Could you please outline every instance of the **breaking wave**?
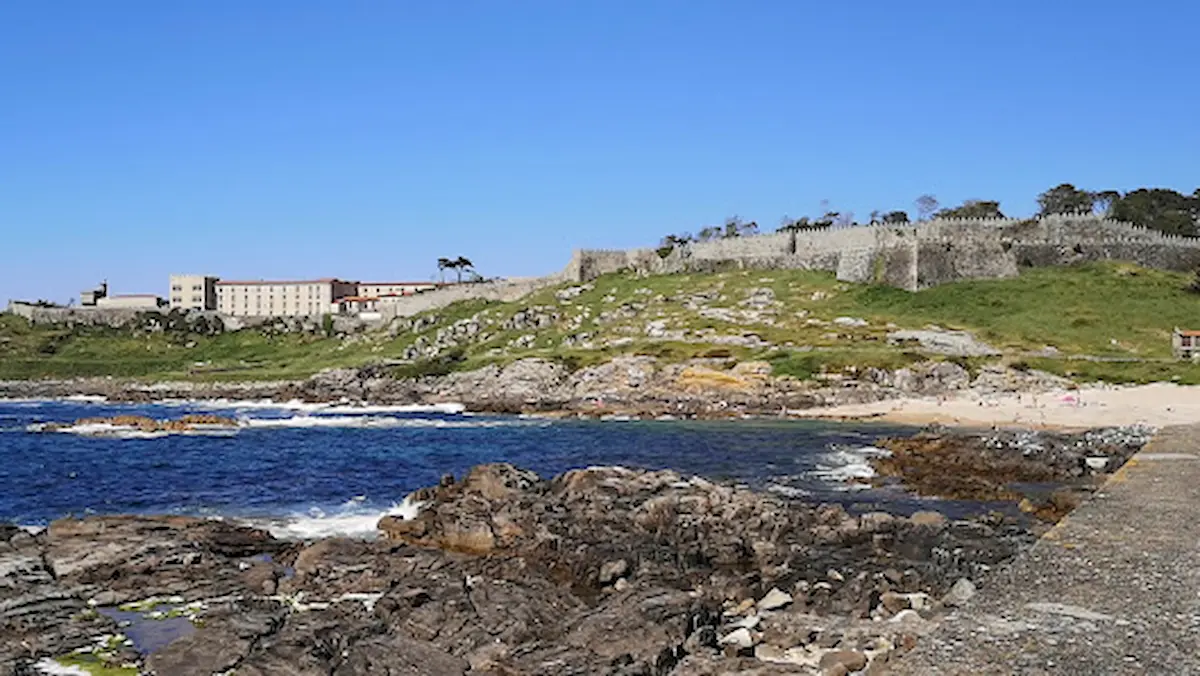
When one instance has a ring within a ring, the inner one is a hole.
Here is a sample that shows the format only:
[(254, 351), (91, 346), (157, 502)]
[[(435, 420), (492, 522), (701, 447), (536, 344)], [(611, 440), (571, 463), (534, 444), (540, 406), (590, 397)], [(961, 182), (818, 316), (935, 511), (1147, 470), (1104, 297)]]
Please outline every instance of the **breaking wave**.
[(455, 402), (428, 404), (359, 405), (342, 402), (330, 403), (315, 403), (293, 400), (281, 402), (267, 399), (259, 400), (211, 399), (182, 400), (161, 401), (162, 405), (187, 407), (211, 410), (233, 410), (237, 411), (268, 410), (305, 412), (309, 413), (382, 414), (430, 413), (452, 415), (466, 413), (465, 405)]
[(221, 426), (198, 426), (192, 429), (178, 430), (143, 430), (134, 426), (118, 425), (107, 423), (90, 423), (65, 426), (53, 426), (47, 423), (33, 423), (25, 427), (26, 431), (35, 433), (50, 432), (70, 434), (86, 437), (100, 437), (108, 439), (141, 440), (158, 439), (172, 435), (195, 436), (231, 436), (237, 433), (237, 429)]
[(369, 539), (378, 535), (377, 524), (383, 516), (396, 516), (408, 520), (415, 518), (424, 504), (408, 496), (402, 501), (383, 511), (373, 510), (365, 506), (365, 496), (359, 496), (346, 502), (334, 513), (330, 514), (319, 508), (314, 508), (304, 515), (297, 515), (284, 520), (257, 524), (266, 528), (274, 537), (291, 540), (310, 540), (336, 536)]
[(291, 428), (475, 428), (491, 428), (525, 426), (533, 424), (549, 425), (549, 422), (540, 423), (507, 419), (488, 420), (478, 419), (411, 418), (382, 416), (326, 415), (301, 415), (281, 418), (243, 418), (239, 420), (239, 425), (254, 429)]
[(872, 446), (853, 447), (849, 446), (834, 446), (830, 451), (820, 456), (815, 468), (810, 475), (827, 482), (844, 484), (845, 491), (870, 487), (861, 481), (873, 478), (876, 474), (869, 461), (872, 458), (891, 456), (890, 451)]

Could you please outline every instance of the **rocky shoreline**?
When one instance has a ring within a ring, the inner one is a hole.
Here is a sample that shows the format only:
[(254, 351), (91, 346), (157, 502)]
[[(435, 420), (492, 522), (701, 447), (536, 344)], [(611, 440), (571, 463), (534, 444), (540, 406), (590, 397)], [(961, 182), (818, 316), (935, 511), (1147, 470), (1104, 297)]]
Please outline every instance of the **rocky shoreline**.
[[(276, 540), (267, 532), (229, 522), (182, 517), (109, 516), (59, 520), (39, 534), (0, 525), (0, 675), (42, 674), (56, 664), (128, 675), (463, 674), (879, 674), (920, 640), (947, 610), (967, 602), (978, 588), (988, 592), (989, 573), (1026, 549), (1058, 514), (1043, 510), (1033, 519), (997, 514), (959, 520), (931, 510), (905, 515), (805, 503), (676, 473), (609, 467), (576, 470), (548, 479), (508, 465), (480, 465), (459, 480), (449, 477), (410, 496), (419, 509), (412, 519), (384, 517), (377, 541), (331, 539), (306, 542)], [(1009, 486), (1034, 475), (1083, 492), (1116, 468), (1149, 438), (1146, 430), (1109, 430), (1077, 435), (1002, 433), (977, 435), (940, 431), (889, 442), (894, 473), (883, 478), (935, 493), (944, 489), (921, 479), (951, 466), (967, 478), (952, 488)]]
[(1009, 392), (1040, 392), (1073, 387), (1069, 381), (1044, 373), (986, 365), (973, 372), (951, 361), (929, 361), (893, 371), (871, 368), (849, 375), (827, 375), (808, 380), (772, 375), (771, 365), (765, 362), (738, 362), (728, 359), (695, 359), (680, 363), (664, 363), (651, 356), (619, 357), (597, 366), (571, 370), (556, 361), (525, 358), (504, 366), (490, 366), (473, 371), (403, 379), (390, 377), (382, 367), (330, 370), (301, 381), (225, 382), (157, 382), (96, 378), (30, 381), (0, 381), (0, 398), (45, 398), (75, 396), (97, 396), (120, 402), (151, 402), (172, 399), (260, 399), (317, 403), (342, 402), (382, 405), (460, 403), (473, 411), (484, 413), (535, 413), (586, 416), (625, 415), (644, 417), (722, 418), (748, 416), (778, 416), (787, 412), (916, 397), (941, 397), (966, 394), (986, 396)]

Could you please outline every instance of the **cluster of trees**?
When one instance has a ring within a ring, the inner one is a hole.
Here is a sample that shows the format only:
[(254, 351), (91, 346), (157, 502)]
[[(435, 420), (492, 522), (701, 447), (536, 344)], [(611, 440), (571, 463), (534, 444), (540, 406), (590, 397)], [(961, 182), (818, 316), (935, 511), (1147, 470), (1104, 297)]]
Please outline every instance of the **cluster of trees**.
[(1200, 235), (1200, 188), (1188, 196), (1173, 190), (1157, 188), (1140, 188), (1123, 194), (1115, 190), (1088, 191), (1077, 188), (1073, 185), (1064, 183), (1038, 195), (1039, 212), (1038, 216), (1079, 213), (1098, 213), (1114, 219), (1131, 223), (1170, 234), (1190, 236)]
[(667, 235), (661, 241), (658, 250), (659, 255), (665, 258), (675, 247), (693, 242), (701, 242), (759, 234), (759, 225), (755, 222), (745, 222), (736, 217), (727, 218), (723, 225), (715, 226), (707, 226), (698, 231), (695, 235), (686, 232), (678, 234)]
[[(1080, 189), (1069, 183), (1064, 183), (1047, 190), (1038, 196), (1038, 217), (1060, 214), (1096, 214), (1174, 235), (1200, 236), (1200, 187), (1189, 196), (1173, 190), (1157, 188), (1142, 188), (1124, 193), (1113, 190), (1089, 191)], [(916, 198), (914, 205), (919, 221), (934, 218), (1005, 218), (998, 200), (969, 199), (957, 206), (943, 208), (935, 196), (927, 194)], [(729, 218), (723, 226), (704, 227), (695, 237), (689, 233), (666, 236), (660, 243), (659, 254), (665, 256), (677, 246), (691, 242), (758, 234), (758, 226), (755, 222), (745, 223), (736, 218)], [(852, 212), (829, 211), (827, 203), (823, 203), (824, 214), (819, 217), (783, 218), (777, 232), (820, 230), (860, 225)], [(908, 212), (901, 210), (881, 211), (871, 211), (868, 224), (902, 224), (911, 222)]]
[(437, 265), (441, 282), (445, 283), (445, 269), (454, 270), (457, 274), (457, 282), (462, 283), (462, 275), (464, 270), (469, 270), (474, 274), (474, 265), (470, 260), (462, 256), (452, 259), (443, 257), (437, 260)]

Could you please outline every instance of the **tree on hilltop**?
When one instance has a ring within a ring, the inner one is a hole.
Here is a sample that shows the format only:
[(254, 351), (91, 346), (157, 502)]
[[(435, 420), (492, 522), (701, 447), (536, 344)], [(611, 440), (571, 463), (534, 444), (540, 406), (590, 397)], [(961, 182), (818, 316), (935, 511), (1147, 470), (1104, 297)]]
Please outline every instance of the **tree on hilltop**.
[(882, 222), (886, 224), (904, 224), (909, 223), (909, 217), (906, 211), (896, 210), (885, 213), (882, 217)]
[(1098, 200), (1098, 193), (1078, 189), (1073, 184), (1063, 183), (1040, 194), (1037, 199), (1040, 208), (1037, 216), (1044, 216), (1058, 214), (1069, 214), (1092, 213)]
[(776, 232), (792, 232), (828, 229), (833, 224), (833, 220), (824, 220), (814, 221), (806, 216), (793, 220), (785, 216)]
[(696, 240), (701, 242), (721, 239), (725, 239), (753, 235), (758, 233), (758, 225), (755, 221), (745, 222), (736, 217), (729, 217), (721, 226), (706, 226), (697, 233)]
[(1004, 218), (1004, 214), (1000, 210), (998, 201), (990, 201), (974, 199), (964, 201), (959, 207), (943, 209), (933, 214), (938, 218), (975, 218), (979, 219)]
[(444, 271), (449, 268), (452, 268), (453, 261), (450, 258), (442, 257), (437, 259), (437, 265), (441, 283), (445, 283), (445, 276)]
[(1156, 188), (1152, 189), (1143, 188), (1128, 193), (1113, 202), (1110, 212), (1113, 218), (1169, 234), (1191, 236), (1197, 236), (1200, 217), (1200, 196), (1187, 196), (1173, 190)]
[(458, 284), (462, 282), (462, 274), (463, 270), (470, 269), (474, 267), (472, 262), (468, 259), (462, 256), (459, 256), (448, 264), (448, 266), (456, 271)]
[(919, 220), (928, 220), (938, 210), (939, 204), (938, 200), (931, 194), (925, 194), (918, 197), (914, 202), (918, 214)]
[(729, 238), (753, 235), (758, 233), (758, 225), (755, 221), (747, 222), (743, 222), (739, 217), (732, 217), (725, 220), (721, 237), (724, 238)]
[(694, 236), (690, 233), (672, 234), (663, 237), (656, 251), (661, 258), (665, 258), (676, 248), (687, 244), (696, 241)]

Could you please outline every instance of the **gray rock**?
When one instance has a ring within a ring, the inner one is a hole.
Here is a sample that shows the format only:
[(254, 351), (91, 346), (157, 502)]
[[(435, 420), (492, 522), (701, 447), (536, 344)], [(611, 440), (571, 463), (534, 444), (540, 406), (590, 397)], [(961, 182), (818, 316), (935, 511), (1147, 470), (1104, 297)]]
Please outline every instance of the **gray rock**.
[(698, 628), (687, 638), (684, 644), (685, 651), (691, 654), (697, 654), (702, 652), (715, 650), (718, 646), (717, 634), (715, 628), (709, 625), (705, 625)]
[(727, 634), (721, 637), (720, 642), (723, 645), (728, 645), (742, 649), (751, 648), (754, 644), (754, 640), (749, 629), (743, 627), (738, 628)]
[(883, 531), (888, 529), (893, 525), (896, 520), (894, 516), (885, 512), (869, 512), (862, 514), (859, 518), (859, 528), (863, 531), (873, 533)]
[(868, 660), (867, 656), (860, 652), (852, 650), (836, 650), (825, 653), (820, 659), (819, 666), (824, 670), (830, 669), (838, 665), (844, 666), (850, 672), (859, 671), (866, 668)]
[(958, 607), (967, 603), (976, 593), (976, 587), (968, 578), (960, 578), (942, 598), (942, 605), (949, 607)]
[(760, 610), (773, 610), (781, 608), (792, 603), (794, 599), (791, 595), (777, 588), (772, 588), (763, 598), (758, 601), (757, 606)]
[(345, 659), (333, 672), (333, 676), (354, 676), (360, 674), (379, 674), (383, 676), (461, 676), (472, 668), (467, 661), (442, 650), (430, 643), (398, 635), (374, 638), (354, 645)]
[(999, 350), (975, 339), (973, 335), (964, 331), (952, 331), (940, 329), (928, 330), (904, 330), (894, 331), (887, 334), (887, 342), (894, 343), (917, 342), (921, 348), (935, 353), (953, 356), (992, 356), (1000, 354)]
[(928, 527), (938, 529), (944, 528), (948, 520), (943, 514), (933, 511), (924, 510), (915, 512), (909, 517), (909, 521), (914, 525)]
[(831, 321), (836, 325), (847, 327), (864, 327), (869, 324), (866, 320), (859, 318), (843, 316), (844, 317), (837, 317)]
[(629, 563), (624, 559), (617, 559), (617, 560), (606, 562), (601, 566), (599, 574), (599, 583), (606, 585), (626, 576), (629, 569)]

